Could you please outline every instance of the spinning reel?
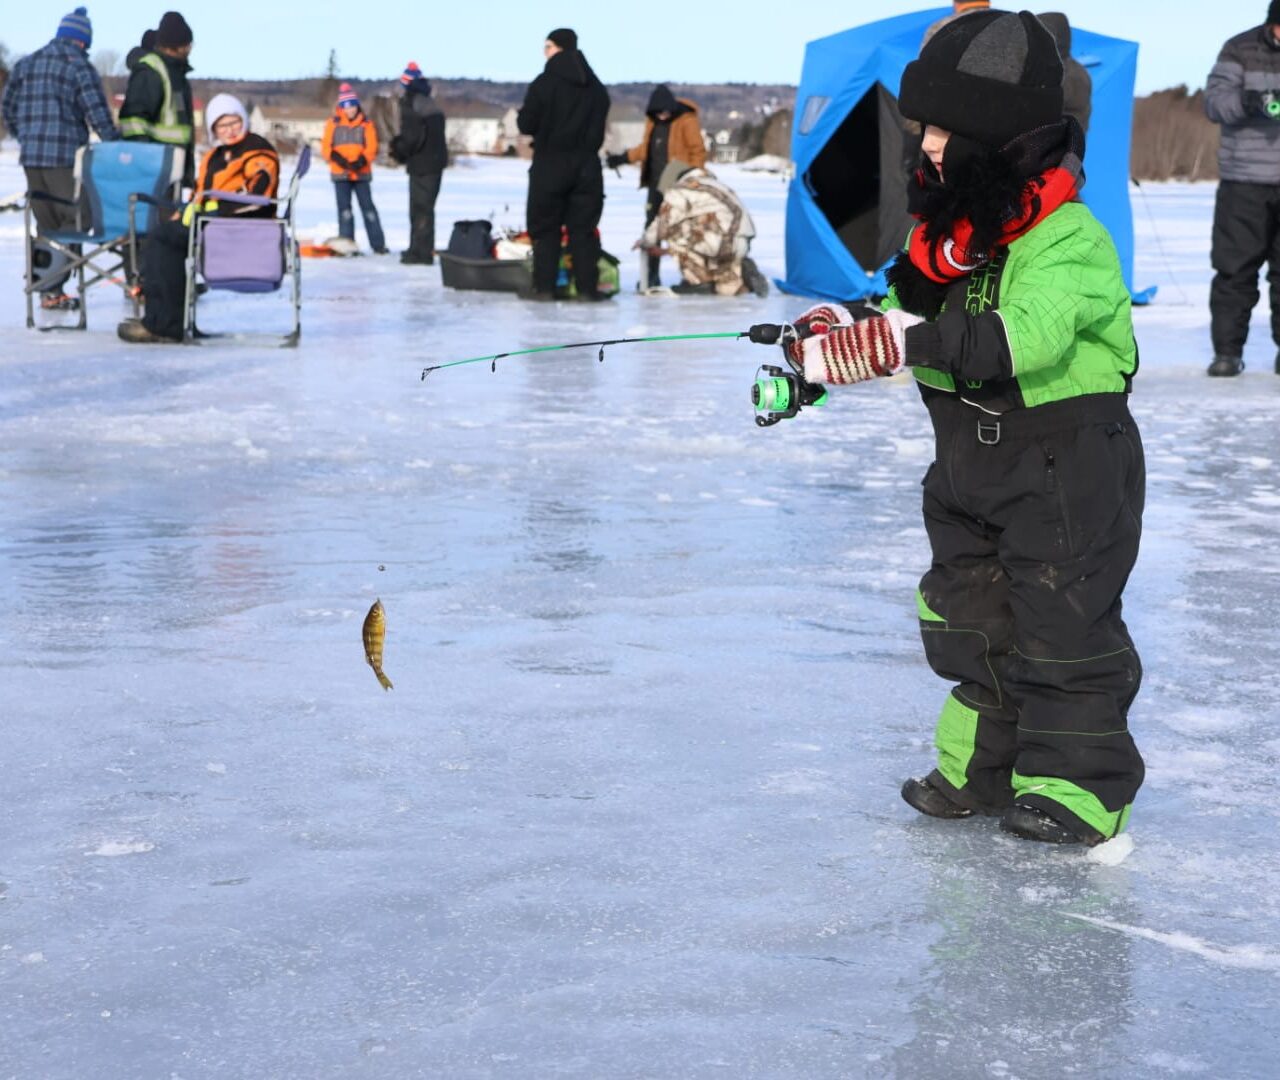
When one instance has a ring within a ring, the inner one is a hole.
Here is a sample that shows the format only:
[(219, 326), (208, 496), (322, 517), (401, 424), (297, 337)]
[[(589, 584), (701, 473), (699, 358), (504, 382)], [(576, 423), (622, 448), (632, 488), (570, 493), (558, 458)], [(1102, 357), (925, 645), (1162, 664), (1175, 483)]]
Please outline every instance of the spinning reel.
[[(828, 394), (825, 386), (808, 382), (789, 365), (786, 368), (764, 364), (758, 369), (751, 393), (752, 401), (756, 410), (755, 423), (761, 427), (771, 426), (782, 420), (793, 417), (804, 407), (825, 405)], [(779, 344), (785, 353), (787, 345), (799, 339), (793, 327), (774, 324), (756, 324), (749, 329), (747, 336), (751, 342), (762, 344)]]

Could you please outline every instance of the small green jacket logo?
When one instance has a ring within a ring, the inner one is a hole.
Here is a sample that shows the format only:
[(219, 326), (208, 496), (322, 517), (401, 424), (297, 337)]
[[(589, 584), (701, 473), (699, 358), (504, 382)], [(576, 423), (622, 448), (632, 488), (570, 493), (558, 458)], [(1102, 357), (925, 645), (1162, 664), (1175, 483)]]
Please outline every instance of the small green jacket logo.
[(966, 295), (965, 306), (968, 314), (977, 316), (991, 309), (995, 304), (1000, 274), (1004, 259), (999, 259), (988, 263), (971, 273)]

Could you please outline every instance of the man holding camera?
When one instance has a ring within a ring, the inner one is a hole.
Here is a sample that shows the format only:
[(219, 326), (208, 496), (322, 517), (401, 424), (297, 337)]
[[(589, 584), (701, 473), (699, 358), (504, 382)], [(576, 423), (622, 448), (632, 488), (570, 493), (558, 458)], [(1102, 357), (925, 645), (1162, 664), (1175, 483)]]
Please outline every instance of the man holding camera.
[[(1216, 199), (1212, 241), (1212, 265), (1216, 273), (1210, 289), (1211, 333), (1214, 357), (1207, 373), (1212, 376), (1234, 376), (1244, 371), (1243, 352), (1252, 311), (1259, 299), (1258, 272), (1267, 261), (1273, 341), (1280, 347), (1280, 0), (1271, 0), (1265, 22), (1226, 41), (1209, 76), (1205, 91), (1205, 111), (1210, 120), (1222, 126), (1219, 153), (1220, 182)], [(1275, 371), (1280, 375), (1280, 352), (1276, 353)]]

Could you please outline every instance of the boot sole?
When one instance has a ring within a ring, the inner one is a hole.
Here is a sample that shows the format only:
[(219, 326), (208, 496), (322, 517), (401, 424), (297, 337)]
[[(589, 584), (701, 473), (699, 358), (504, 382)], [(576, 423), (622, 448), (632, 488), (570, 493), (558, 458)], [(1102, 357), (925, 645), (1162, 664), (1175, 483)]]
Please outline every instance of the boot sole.
[(956, 820), (975, 816), (974, 811), (951, 802), (941, 791), (924, 781), (912, 777), (903, 784), (900, 793), (906, 803), (923, 815), (944, 820)]
[(1008, 809), (1001, 818), (1000, 828), (1004, 831), (1024, 839), (1058, 845), (1073, 845), (1092, 846), (1086, 840), (1059, 823), (1048, 815), (1028, 807), (1015, 806)]

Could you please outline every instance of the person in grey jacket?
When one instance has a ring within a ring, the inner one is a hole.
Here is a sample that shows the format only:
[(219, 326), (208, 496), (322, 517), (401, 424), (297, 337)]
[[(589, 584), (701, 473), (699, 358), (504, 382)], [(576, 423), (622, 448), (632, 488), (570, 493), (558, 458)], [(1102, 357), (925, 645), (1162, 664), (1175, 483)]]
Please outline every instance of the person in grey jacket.
[[(1245, 369), (1242, 357), (1252, 311), (1259, 299), (1258, 272), (1267, 261), (1273, 341), (1280, 347), (1280, 0), (1271, 0), (1265, 22), (1226, 41), (1207, 80), (1204, 100), (1207, 117), (1222, 127), (1219, 154), (1220, 182), (1216, 198), (1212, 240), (1212, 265), (1216, 273), (1210, 288), (1211, 337), (1214, 355), (1207, 374), (1214, 376), (1235, 376)], [(1276, 353), (1275, 370), (1280, 375), (1280, 352)]]

